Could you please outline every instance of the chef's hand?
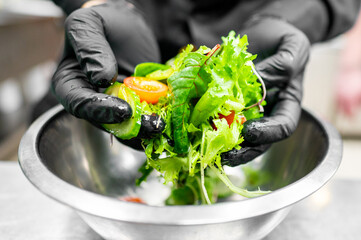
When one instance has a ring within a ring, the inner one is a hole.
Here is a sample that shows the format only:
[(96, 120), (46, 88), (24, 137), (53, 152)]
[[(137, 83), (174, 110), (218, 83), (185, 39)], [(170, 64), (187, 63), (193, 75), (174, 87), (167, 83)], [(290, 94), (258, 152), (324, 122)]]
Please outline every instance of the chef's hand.
[(226, 165), (235, 166), (246, 163), (258, 156), (268, 149), (270, 144), (284, 139), (291, 135), (296, 130), (301, 113), (302, 85), (305, 67), (309, 57), (310, 47), (310, 43), (305, 34), (290, 24), (280, 19), (269, 17), (252, 20), (240, 34), (247, 34), (250, 43), (249, 48), (249, 52), (258, 55), (256, 65), (256, 69), (265, 82), (267, 90), (267, 104), (265, 108), (265, 117), (246, 121), (242, 133), (245, 140), (241, 149), (237, 150), (234, 149), (222, 155), (222, 162)]
[[(75, 11), (65, 20), (65, 45), (62, 59), (52, 79), (52, 89), (58, 100), (68, 112), (77, 117), (85, 119), (99, 127), (103, 123), (119, 123), (132, 116), (132, 110), (128, 103), (121, 99), (100, 93), (100, 89), (110, 86), (118, 77), (118, 73), (127, 75), (133, 72), (135, 66), (140, 62), (151, 61), (158, 62), (160, 57), (158, 48), (153, 34), (146, 24), (143, 18), (134, 6), (122, 0), (114, 2), (109, 2), (87, 8), (83, 8)], [(142, 116), (142, 125), (140, 135), (149, 136), (155, 133), (160, 133), (163, 129), (157, 125), (152, 116)]]
[(357, 68), (346, 69), (342, 69), (338, 75), (336, 82), (336, 96), (337, 106), (340, 111), (344, 113), (347, 117), (351, 118), (355, 116), (361, 105), (361, 71), (360, 67), (356, 64)]

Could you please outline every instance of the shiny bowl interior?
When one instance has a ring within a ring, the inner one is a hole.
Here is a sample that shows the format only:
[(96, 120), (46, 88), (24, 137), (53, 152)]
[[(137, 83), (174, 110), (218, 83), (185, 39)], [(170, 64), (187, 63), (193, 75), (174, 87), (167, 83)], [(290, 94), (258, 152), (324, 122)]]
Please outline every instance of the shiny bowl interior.
[[(140, 188), (135, 188), (135, 180), (139, 175), (138, 169), (145, 160), (144, 153), (130, 148), (116, 141), (111, 146), (109, 134), (94, 127), (87, 122), (76, 118), (65, 112), (62, 107), (57, 106), (43, 115), (31, 126), (23, 137), (19, 149), (19, 161), (24, 174), (40, 191), (52, 198), (72, 208), (96, 231), (106, 239), (223, 239), (226, 235), (228, 239), (260, 239), (269, 233), (286, 215), (292, 205), (310, 195), (324, 185), (336, 171), (341, 161), (342, 145), (340, 136), (333, 127), (305, 110), (303, 110), (300, 123), (296, 131), (290, 138), (274, 144), (267, 152), (255, 161), (248, 164), (252, 168), (268, 175), (268, 180), (258, 187), (265, 190), (273, 190), (269, 194), (251, 199), (230, 198), (225, 201), (209, 206), (159, 206), (167, 193), (167, 188), (154, 177)], [(121, 198), (130, 195), (140, 195), (148, 200), (146, 205), (122, 201)], [(242, 175), (242, 167), (230, 169), (232, 175)]]

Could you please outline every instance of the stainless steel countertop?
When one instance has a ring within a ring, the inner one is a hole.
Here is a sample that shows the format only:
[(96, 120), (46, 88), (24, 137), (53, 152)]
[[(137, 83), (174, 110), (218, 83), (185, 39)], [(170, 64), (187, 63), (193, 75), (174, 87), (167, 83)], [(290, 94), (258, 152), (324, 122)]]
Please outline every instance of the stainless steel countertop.
[[(28, 182), (17, 163), (0, 161), (0, 240), (47, 240), (51, 239), (64, 240), (97, 240), (102, 238), (86, 225), (74, 211), (42, 194)], [(303, 240), (307, 239), (318, 240), (339, 240), (353, 240), (359, 239), (361, 232), (361, 180), (344, 180), (335, 178), (316, 193), (295, 205), (287, 217), (265, 240)]]

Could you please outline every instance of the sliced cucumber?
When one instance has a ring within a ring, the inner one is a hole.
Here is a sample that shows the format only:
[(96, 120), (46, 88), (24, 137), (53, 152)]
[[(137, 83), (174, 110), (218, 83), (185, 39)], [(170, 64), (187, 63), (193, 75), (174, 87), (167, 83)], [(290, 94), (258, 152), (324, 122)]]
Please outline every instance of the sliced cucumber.
[(109, 95), (115, 96), (124, 100), (131, 106), (133, 112), (132, 117), (120, 123), (112, 124), (103, 124), (104, 128), (115, 136), (121, 139), (130, 139), (135, 137), (138, 135), (141, 125), (141, 113), (142, 111), (139, 96), (137, 95), (131, 90), (123, 84), (117, 82), (113, 84), (113, 85), (106, 89), (105, 93)]
[(115, 83), (106, 89), (104, 93), (108, 95), (109, 95), (113, 96), (118, 97), (118, 95), (119, 89), (122, 84), (118, 82), (115, 82)]

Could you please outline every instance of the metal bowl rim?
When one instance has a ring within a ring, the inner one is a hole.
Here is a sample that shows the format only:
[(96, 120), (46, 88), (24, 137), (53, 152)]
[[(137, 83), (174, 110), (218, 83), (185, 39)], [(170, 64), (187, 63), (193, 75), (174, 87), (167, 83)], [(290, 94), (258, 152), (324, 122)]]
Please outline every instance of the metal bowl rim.
[(219, 203), (207, 206), (169, 206), (159, 207), (127, 202), (78, 188), (66, 182), (53, 174), (43, 163), (40, 158), (38, 151), (38, 140), (46, 126), (55, 118), (66, 111), (60, 104), (45, 113), (32, 124), (21, 139), (18, 152), (19, 164), (24, 174), (32, 184), (42, 192), (57, 201), (83, 213), (114, 220), (129, 222), (152, 224), (177, 225), (188, 225), (220, 223), (245, 219), (274, 212), (287, 207), (305, 198), (313, 193), (323, 186), (336, 172), (341, 162), (342, 150), (342, 141), (340, 136), (336, 129), (330, 124), (316, 117), (308, 111), (303, 109), (306, 114), (310, 115), (323, 130), (328, 137), (328, 149), (326, 154), (318, 166), (305, 176), (299, 180), (287, 186), (260, 197), (238, 201)]

